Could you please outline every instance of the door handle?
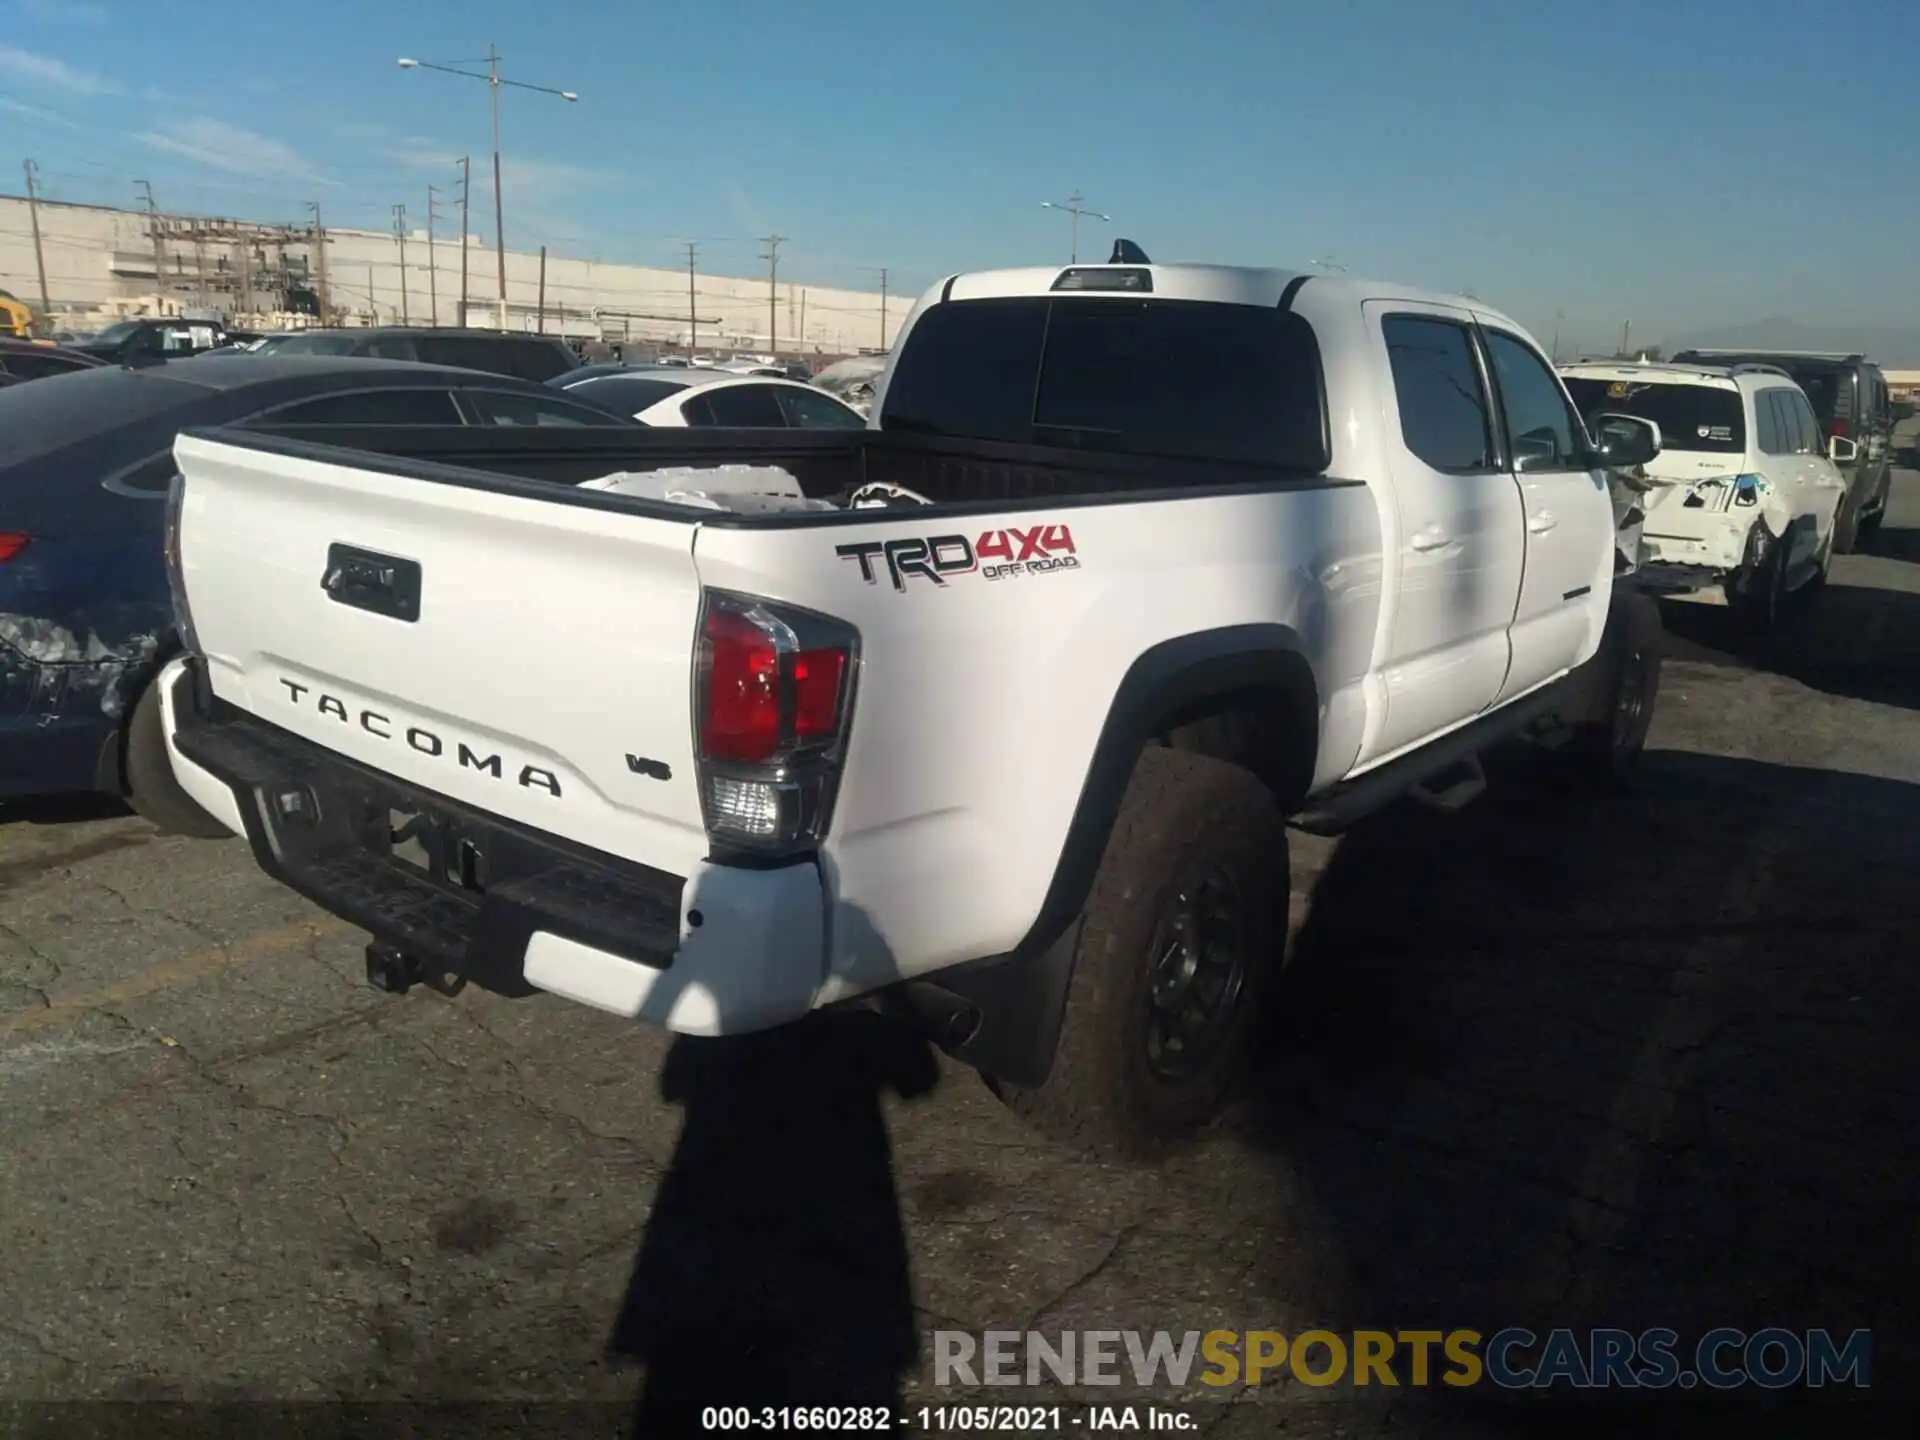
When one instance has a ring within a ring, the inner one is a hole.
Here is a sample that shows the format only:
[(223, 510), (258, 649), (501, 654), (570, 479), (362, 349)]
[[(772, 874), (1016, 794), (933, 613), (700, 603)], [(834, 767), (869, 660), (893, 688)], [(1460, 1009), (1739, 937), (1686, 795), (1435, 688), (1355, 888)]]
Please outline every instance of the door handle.
[(1448, 532), (1437, 524), (1430, 524), (1414, 533), (1410, 538), (1410, 544), (1413, 549), (1420, 552), (1429, 552), (1443, 548), (1450, 542)]
[(1558, 523), (1557, 518), (1551, 511), (1543, 510), (1531, 517), (1526, 527), (1531, 534), (1543, 534), (1555, 528)]

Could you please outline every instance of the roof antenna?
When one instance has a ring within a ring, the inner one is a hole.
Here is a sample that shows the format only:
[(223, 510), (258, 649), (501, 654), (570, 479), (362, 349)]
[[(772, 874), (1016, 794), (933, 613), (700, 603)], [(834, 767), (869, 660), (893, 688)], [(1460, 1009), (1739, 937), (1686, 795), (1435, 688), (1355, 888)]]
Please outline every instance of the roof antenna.
[(1115, 241), (1112, 253), (1107, 264), (1148, 265), (1152, 263), (1144, 251), (1131, 240), (1120, 238)]

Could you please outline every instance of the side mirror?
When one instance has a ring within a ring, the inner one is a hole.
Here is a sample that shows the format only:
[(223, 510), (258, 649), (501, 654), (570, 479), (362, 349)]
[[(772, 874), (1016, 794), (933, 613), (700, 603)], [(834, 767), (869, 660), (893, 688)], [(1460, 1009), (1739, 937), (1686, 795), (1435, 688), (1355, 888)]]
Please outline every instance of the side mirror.
[(1625, 469), (1646, 464), (1658, 456), (1662, 448), (1662, 436), (1658, 423), (1636, 416), (1604, 412), (1593, 417), (1588, 424), (1595, 441), (1597, 462), (1604, 467)]
[(1835, 436), (1828, 439), (1828, 455), (1835, 463), (1844, 464), (1853, 462), (1858, 456), (1859, 448), (1857, 442), (1845, 437)]

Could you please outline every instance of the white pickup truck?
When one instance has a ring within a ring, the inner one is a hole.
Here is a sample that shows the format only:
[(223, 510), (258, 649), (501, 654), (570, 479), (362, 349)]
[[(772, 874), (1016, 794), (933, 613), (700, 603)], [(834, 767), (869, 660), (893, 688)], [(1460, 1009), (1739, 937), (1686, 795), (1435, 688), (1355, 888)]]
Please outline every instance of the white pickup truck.
[[(1204, 1123), (1219, 1105), (1283, 960), (1289, 824), (1330, 833), (1404, 795), (1455, 805), (1478, 793), (1482, 750), (1521, 735), (1555, 744), (1568, 774), (1609, 782), (1630, 772), (1645, 738), (1660, 671), (1658, 612), (1624, 590), (1609, 469), (1644, 464), (1660, 447), (1654, 424), (1606, 416), (1592, 439), (1552, 367), (1518, 324), (1470, 299), (1285, 271), (1110, 263), (953, 275), (919, 300), (878, 388), (871, 429), (853, 432), (518, 432), (510, 465), (467, 436), (464, 464), (399, 459), (288, 437), (206, 431), (181, 436), (167, 552), (185, 648), (162, 685), (169, 752), (179, 783), (285, 883), (370, 932), (369, 975), (385, 987), (473, 982), (511, 995), (545, 991), (695, 1035), (755, 1031), (864, 996), (926, 1027), (1037, 1123), (1112, 1153), (1150, 1153)], [(719, 463), (776, 465), (797, 479), (810, 508), (720, 510), (578, 486), (587, 474)]]

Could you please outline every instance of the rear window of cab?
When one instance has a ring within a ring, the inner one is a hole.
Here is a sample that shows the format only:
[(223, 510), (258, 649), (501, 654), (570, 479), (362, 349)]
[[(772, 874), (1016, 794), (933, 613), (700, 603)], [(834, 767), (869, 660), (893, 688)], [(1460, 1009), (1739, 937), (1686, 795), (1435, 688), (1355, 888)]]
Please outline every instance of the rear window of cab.
[(1742, 396), (1737, 390), (1705, 385), (1564, 376), (1567, 390), (1591, 430), (1593, 417), (1602, 413), (1622, 413), (1649, 420), (1660, 426), (1662, 450), (1734, 454), (1745, 454), (1747, 443)]

